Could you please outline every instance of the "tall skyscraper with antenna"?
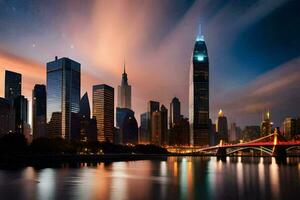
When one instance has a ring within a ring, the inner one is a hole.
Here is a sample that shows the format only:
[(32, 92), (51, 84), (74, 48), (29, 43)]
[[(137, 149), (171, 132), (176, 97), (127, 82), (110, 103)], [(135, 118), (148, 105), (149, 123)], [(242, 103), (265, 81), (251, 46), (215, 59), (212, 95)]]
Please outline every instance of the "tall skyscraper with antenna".
[(191, 59), (190, 72), (189, 95), (189, 111), (190, 133), (190, 146), (200, 146), (209, 144), (209, 62), (206, 44), (204, 38), (199, 29), (199, 33), (196, 39), (193, 52)]
[(126, 108), (131, 109), (131, 87), (128, 83), (128, 79), (125, 66), (125, 60), (124, 63), (124, 71), (122, 75), (122, 78), (121, 85), (118, 86), (118, 107), (121, 108)]

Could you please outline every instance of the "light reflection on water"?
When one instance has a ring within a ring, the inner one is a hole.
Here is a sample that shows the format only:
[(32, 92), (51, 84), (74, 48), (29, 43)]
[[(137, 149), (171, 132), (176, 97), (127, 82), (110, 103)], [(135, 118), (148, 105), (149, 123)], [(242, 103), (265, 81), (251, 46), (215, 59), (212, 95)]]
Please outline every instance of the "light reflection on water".
[(36, 169), (32, 167), (16, 170), (6, 170), (0, 169), (0, 189), (1, 199), (111, 199), (113, 200), (132, 199), (243, 199), (247, 196), (247, 199), (299, 199), (300, 177), (300, 158), (288, 158), (286, 164), (277, 164), (274, 158), (251, 158), (231, 157), (224, 160), (220, 160), (214, 157), (171, 157), (166, 160), (139, 161), (90, 164), (84, 164), (72, 166), (65, 166), (61, 168), (52, 168)]

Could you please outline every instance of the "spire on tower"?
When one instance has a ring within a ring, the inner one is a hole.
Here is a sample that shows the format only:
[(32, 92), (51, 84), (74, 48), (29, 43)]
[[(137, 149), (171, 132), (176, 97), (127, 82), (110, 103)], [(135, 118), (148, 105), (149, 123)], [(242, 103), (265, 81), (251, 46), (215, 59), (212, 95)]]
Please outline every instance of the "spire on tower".
[(125, 61), (125, 56), (124, 58), (124, 67), (123, 65), (124, 70), (123, 68), (124, 72), (122, 73), (126, 74)]
[(196, 39), (196, 41), (204, 41), (204, 37), (202, 33), (202, 27), (200, 23), (199, 26), (199, 27)]

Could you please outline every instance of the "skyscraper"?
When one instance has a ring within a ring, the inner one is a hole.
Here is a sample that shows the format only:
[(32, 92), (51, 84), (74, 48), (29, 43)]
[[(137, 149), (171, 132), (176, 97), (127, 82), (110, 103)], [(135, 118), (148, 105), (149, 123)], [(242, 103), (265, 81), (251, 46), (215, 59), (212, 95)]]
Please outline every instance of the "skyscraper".
[(263, 113), (261, 126), (260, 133), (261, 131), (261, 136), (265, 136), (270, 134), (272, 133), (272, 129), (273, 123), (272, 123), (270, 118), (270, 114), (269, 110), (267, 110)]
[(229, 140), (228, 138), (229, 142), (234, 142), (238, 140), (237, 132), (237, 128), (236, 123), (230, 123), (229, 136)]
[(17, 97), (16, 97), (13, 102), (13, 104), (15, 112), (15, 132), (20, 134), (24, 134), (25, 126), (28, 127), (27, 125), (28, 121), (28, 102), (27, 98), (26, 98), (22, 95)]
[(122, 75), (122, 78), (121, 85), (118, 86), (118, 107), (121, 108), (126, 108), (131, 109), (131, 87), (128, 83), (127, 72), (126, 74), (125, 65), (125, 61), (124, 63), (124, 71)]
[(150, 138), (151, 138), (150, 134), (151, 134), (149, 127), (150, 127), (149, 123), (150, 121), (150, 117), (148, 112), (144, 112), (146, 113), (142, 113), (140, 117), (141, 117), (140, 121), (141, 123), (140, 128), (139, 132), (140, 130), (139, 139), (139, 143), (143, 144), (147, 144), (150, 143)]
[(189, 98), (189, 110), (190, 132), (190, 144), (193, 146), (209, 145), (209, 61), (208, 57), (207, 48), (203, 36), (198, 36), (195, 44), (191, 60), (190, 73)]
[(134, 112), (131, 110), (127, 108), (117, 108), (116, 111), (116, 125), (119, 130), (120, 135), (120, 139), (121, 143), (126, 144), (137, 144), (138, 142), (138, 125), (134, 115)]
[(79, 113), (80, 123), (80, 141), (97, 141), (97, 126), (96, 119), (94, 118), (91, 119), (91, 114), (89, 100), (87, 91), (82, 97), (80, 101), (80, 109)]
[(102, 141), (100, 142), (106, 141), (113, 142), (114, 124), (114, 90), (115, 89), (110, 86), (103, 84), (99, 85), (94, 85), (93, 88), (93, 115), (95, 118), (97, 122), (98, 136), (98, 141)]
[(4, 135), (9, 133), (13, 133), (15, 130), (15, 112), (12, 105), (9, 100), (5, 99), (0, 97), (0, 137)]
[(172, 100), (172, 102), (170, 104), (170, 116), (169, 120), (170, 128), (172, 128), (172, 126), (180, 120), (181, 111), (180, 108), (180, 102), (178, 98), (176, 97), (175, 96)]
[(221, 139), (224, 142), (228, 142), (228, 126), (227, 119), (223, 112), (222, 111), (221, 109), (218, 114), (218, 118), (216, 126), (217, 130), (217, 135), (218, 143), (219, 143)]
[[(77, 121), (79, 111), (80, 93), (81, 79), (80, 81), (81, 71), (81, 64), (66, 57), (58, 59), (57, 60), (57, 56), (54, 61), (47, 63), (47, 116), (48, 130), (55, 136), (61, 137), (69, 141), (78, 138), (79, 134), (78, 127), (74, 126), (78, 120)], [(55, 130), (57, 132), (52, 132)]]
[(168, 112), (167, 108), (163, 105), (162, 104), (160, 112), (161, 118), (161, 137), (160, 141), (161, 139), (160, 145), (167, 145), (168, 143)]
[(150, 141), (154, 141), (152, 139), (152, 122), (153, 116), (152, 114), (157, 111), (159, 111), (160, 107), (160, 103), (156, 101), (149, 101), (147, 106), (148, 108), (148, 117), (149, 115), (148, 121), (149, 119), (148, 125), (149, 127), (148, 128), (150, 135)]
[(35, 139), (41, 137), (46, 137), (46, 86), (44, 85), (35, 84), (32, 94), (32, 128), (33, 138)]
[(156, 111), (152, 113), (151, 122), (151, 143), (157, 145), (161, 145), (161, 134), (162, 126), (161, 113), (160, 111)]
[(87, 91), (82, 97), (80, 101), (80, 109), (79, 113), (82, 117), (87, 118), (89, 119), (91, 116), (90, 105)]
[(22, 78), (21, 74), (14, 72), (6, 70), (5, 73), (5, 98), (8, 99), (13, 99), (21, 95), (21, 82)]

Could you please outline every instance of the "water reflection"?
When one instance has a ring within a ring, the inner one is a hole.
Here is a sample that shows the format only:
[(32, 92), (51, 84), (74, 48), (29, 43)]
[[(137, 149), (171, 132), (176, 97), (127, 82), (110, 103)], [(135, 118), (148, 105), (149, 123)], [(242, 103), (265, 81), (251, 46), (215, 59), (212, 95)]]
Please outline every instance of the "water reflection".
[(300, 177), (300, 158), (287, 158), (286, 164), (278, 163), (272, 158), (250, 158), (232, 157), (221, 160), (214, 157), (171, 157), (166, 160), (141, 161), (131, 162), (98, 163), (65, 165), (60, 168), (53, 168), (37, 169), (30, 167), (17, 170), (0, 170), (0, 187), (1, 199), (131, 199), (231, 199), (243, 199), (246, 197), (249, 199), (299, 199)]

